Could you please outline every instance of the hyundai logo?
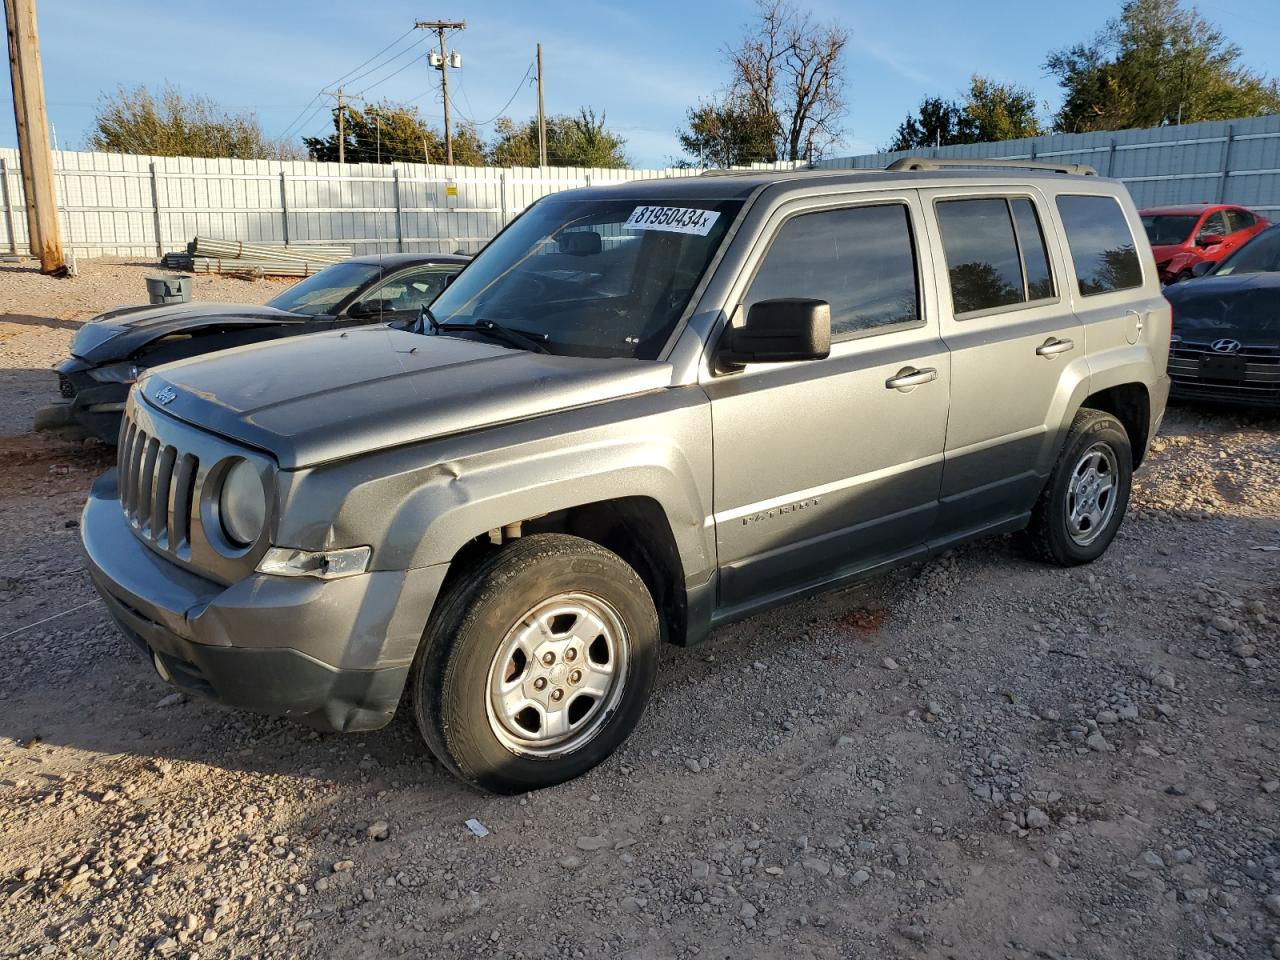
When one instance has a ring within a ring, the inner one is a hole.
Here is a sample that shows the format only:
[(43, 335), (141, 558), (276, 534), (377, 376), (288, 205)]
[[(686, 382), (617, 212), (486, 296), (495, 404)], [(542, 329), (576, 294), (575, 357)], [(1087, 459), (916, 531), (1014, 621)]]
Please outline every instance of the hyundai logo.
[(1226, 354), (1236, 354), (1241, 348), (1241, 343), (1237, 340), (1226, 338), (1214, 341), (1211, 345), (1211, 349), (1216, 352)]
[(177, 396), (177, 392), (168, 386), (165, 386), (155, 394), (155, 400), (161, 405), (166, 405), (173, 401)]

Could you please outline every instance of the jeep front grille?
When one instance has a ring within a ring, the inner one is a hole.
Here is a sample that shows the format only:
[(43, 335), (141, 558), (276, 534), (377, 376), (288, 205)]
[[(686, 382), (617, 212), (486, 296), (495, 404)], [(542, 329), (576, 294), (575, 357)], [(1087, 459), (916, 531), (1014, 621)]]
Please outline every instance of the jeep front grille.
[(150, 435), (130, 418), (125, 418), (118, 453), (119, 478), (121, 502), (125, 515), (137, 533), (163, 551), (185, 559), (190, 557), (191, 533), (194, 512), (198, 505), (196, 488), (199, 466), (198, 458)]

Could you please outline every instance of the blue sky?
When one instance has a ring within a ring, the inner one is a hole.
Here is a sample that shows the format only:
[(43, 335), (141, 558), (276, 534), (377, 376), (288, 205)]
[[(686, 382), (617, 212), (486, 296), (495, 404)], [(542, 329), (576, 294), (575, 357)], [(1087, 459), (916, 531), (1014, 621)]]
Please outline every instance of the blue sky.
[[(525, 118), (537, 110), (533, 85), (521, 83), (539, 40), (544, 44), (548, 112), (574, 112), (584, 104), (606, 113), (609, 125), (627, 137), (627, 155), (636, 166), (660, 166), (679, 153), (675, 132), (690, 104), (723, 88), (729, 77), (719, 49), (739, 37), (754, 8), (750, 0), (646, 0), (624, 4), (586, 0), (402, 2), (391, 0), (360, 4), (330, 0), (220, 0), (219, 4), (146, 2), (142, 0), (38, 0), (47, 97), (60, 146), (82, 147), (100, 93), (123, 85), (175, 83), (187, 92), (205, 94), (232, 110), (255, 110), (268, 134), (279, 135), (301, 114), (300, 133), (324, 132), (329, 116), (306, 105), (318, 91), (408, 30), (416, 18), (466, 19), (468, 26), (451, 44), (464, 58), (463, 70), (451, 72), (452, 98), (461, 112), (478, 121), (490, 119), (516, 94), (506, 113)], [(821, 19), (836, 19), (851, 31), (846, 68), (849, 111), (842, 155), (872, 151), (888, 142), (901, 118), (927, 94), (956, 95), (974, 71), (1029, 86), (1053, 108), (1058, 92), (1041, 67), (1047, 51), (1090, 38), (1119, 7), (1121, 0), (1083, 0), (1051, 6), (1024, 0), (915, 0), (907, 17), (882, 0), (796, 0)], [(1208, 0), (1200, 6), (1244, 51), (1245, 60), (1253, 69), (1280, 76), (1280, 20), (1272, 0)], [(438, 73), (406, 55), (347, 87), (374, 97), (416, 101), (427, 117), (439, 123)], [(0, 115), (0, 146), (16, 143), (7, 83)], [(423, 38), (419, 31), (385, 56)], [(413, 52), (426, 54), (426, 39)]]

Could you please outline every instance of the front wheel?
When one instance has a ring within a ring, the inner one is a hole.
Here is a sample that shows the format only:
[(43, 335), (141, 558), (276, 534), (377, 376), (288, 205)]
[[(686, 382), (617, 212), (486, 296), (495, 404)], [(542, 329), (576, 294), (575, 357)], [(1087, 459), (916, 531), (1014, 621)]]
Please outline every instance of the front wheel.
[(553, 785), (578, 776), (608, 757), (628, 736), (644, 712), (656, 675), (660, 627), (651, 595), (635, 571), (617, 555), (589, 541), (559, 534), (536, 534), (510, 542), (458, 577), (433, 615), (411, 677), (414, 712), (421, 733), (434, 754), (459, 777), (476, 786), (499, 793), (516, 793)]
[(1033, 511), (1028, 536), (1033, 551), (1043, 559), (1066, 567), (1091, 562), (1103, 554), (1117, 532), (1127, 507), (1132, 480), (1132, 453), (1129, 439), (1124, 427), (1115, 417), (1102, 411), (1086, 408), (1078, 412), (1068, 433), (1062, 454)]

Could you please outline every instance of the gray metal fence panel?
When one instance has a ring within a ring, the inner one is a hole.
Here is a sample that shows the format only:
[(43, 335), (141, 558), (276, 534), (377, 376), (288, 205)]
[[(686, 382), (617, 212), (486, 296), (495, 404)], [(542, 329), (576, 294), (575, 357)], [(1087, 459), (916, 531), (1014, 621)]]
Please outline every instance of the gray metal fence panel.
[[(347, 164), (156, 157), (55, 150), (54, 159), (65, 246), (76, 256), (151, 256), (179, 248), (197, 234), (229, 239), (296, 244), (346, 243), (361, 253), (413, 250), (473, 252), (536, 199), (566, 189), (649, 178), (697, 175), (696, 169), (621, 170), (577, 168), (473, 168), (426, 164)], [(1280, 220), (1280, 115), (1149, 129), (1081, 134), (1052, 134), (1037, 138), (910, 151), (935, 157), (1031, 159), (1087, 163), (1125, 182), (1139, 206), (1216, 201), (1240, 203)], [(26, 253), (27, 233), (17, 150), (0, 148), (0, 251)], [(880, 169), (906, 153), (888, 152), (820, 161), (818, 168)], [(759, 169), (787, 169), (796, 163), (754, 164)]]
[(1146, 129), (1080, 134), (1051, 134), (1036, 138), (872, 154), (821, 161), (814, 165), (825, 168), (877, 169), (907, 155), (962, 159), (1008, 158), (1091, 164), (1103, 175), (1124, 180), (1139, 207), (1181, 203), (1224, 202), (1244, 204), (1273, 219), (1280, 219), (1280, 115)]

